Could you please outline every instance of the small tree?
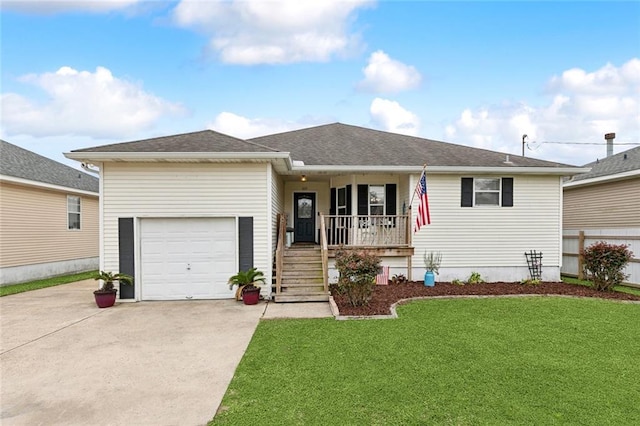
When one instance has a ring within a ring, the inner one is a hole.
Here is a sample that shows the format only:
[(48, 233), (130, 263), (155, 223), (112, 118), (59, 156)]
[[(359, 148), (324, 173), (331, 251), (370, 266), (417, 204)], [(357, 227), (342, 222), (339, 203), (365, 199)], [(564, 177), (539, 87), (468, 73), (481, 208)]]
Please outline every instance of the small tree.
[(632, 258), (633, 254), (628, 248), (628, 246), (623, 244), (619, 245), (609, 244), (603, 241), (601, 241), (593, 244), (581, 252), (584, 263), (584, 269), (586, 270), (588, 277), (593, 283), (594, 288), (599, 291), (610, 291), (616, 285), (620, 284), (628, 276), (623, 273), (624, 268)]
[(352, 306), (362, 306), (368, 304), (371, 298), (375, 284), (375, 278), (380, 268), (380, 257), (366, 252), (360, 252), (353, 250), (341, 249), (336, 252), (336, 267), (340, 274), (338, 284), (342, 292), (346, 294)]

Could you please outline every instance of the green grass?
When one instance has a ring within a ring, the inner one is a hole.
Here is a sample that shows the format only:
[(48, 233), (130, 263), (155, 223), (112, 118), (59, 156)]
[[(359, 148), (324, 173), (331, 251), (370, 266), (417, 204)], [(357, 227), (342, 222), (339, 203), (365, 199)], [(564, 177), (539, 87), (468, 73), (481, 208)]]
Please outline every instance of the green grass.
[[(613, 290), (615, 291), (632, 294), (636, 295), (640, 295), (640, 288), (631, 287), (629, 286), (620, 285), (618, 286), (614, 286)], [(562, 281), (567, 283), (587, 286), (592, 287), (591, 281), (585, 280), (581, 280), (577, 278), (562, 276)]]
[(18, 284), (0, 287), (0, 297), (18, 293), (40, 289), (44, 288), (93, 278), (98, 271), (90, 271), (81, 273), (39, 280)]
[(401, 425), (431, 424), (438, 425), (502, 425), (525, 424), (623, 425), (640, 424), (640, 306), (597, 299), (540, 298), (429, 300), (416, 301), (399, 307), (399, 320), (336, 321), (332, 319), (308, 320), (267, 320), (260, 323), (227, 391), (218, 414), (210, 425)]

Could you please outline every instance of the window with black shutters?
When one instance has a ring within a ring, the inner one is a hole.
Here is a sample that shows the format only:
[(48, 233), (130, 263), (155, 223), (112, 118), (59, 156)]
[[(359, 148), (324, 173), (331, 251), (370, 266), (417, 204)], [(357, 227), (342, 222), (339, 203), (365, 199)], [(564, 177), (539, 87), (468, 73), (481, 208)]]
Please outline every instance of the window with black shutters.
[(479, 177), (475, 178), (467, 177), (461, 178), (461, 207), (481, 207), (485, 206), (508, 207), (513, 207), (513, 178), (509, 177), (496, 178), (490, 177)]

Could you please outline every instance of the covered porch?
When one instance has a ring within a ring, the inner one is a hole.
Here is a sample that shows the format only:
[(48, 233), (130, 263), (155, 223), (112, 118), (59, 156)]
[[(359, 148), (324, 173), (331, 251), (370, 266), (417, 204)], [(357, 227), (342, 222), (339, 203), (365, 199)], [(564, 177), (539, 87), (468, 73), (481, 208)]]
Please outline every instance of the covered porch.
[(287, 227), (287, 217), (283, 213), (279, 218), (277, 245), (275, 256), (275, 302), (294, 302), (327, 300), (329, 296), (329, 281), (330, 259), (335, 257), (338, 250), (348, 248), (367, 251), (381, 257), (383, 266), (385, 257), (405, 257), (409, 279), (411, 279), (412, 261), (414, 249), (411, 245), (411, 236), (410, 215), (326, 215), (319, 213), (319, 223), (318, 242), (291, 243), (283, 236), (292, 229)]
[(281, 197), (276, 204), (280, 206), (276, 237), (276, 247), (274, 261), (275, 301), (287, 299), (286, 294), (299, 293), (307, 300), (328, 295), (328, 285), (336, 276), (333, 259), (340, 248), (351, 248), (367, 251), (380, 257), (384, 266), (394, 265), (410, 272), (413, 253), (410, 206), (412, 191), (415, 186), (410, 173), (372, 173), (342, 174), (321, 173), (310, 175), (292, 175), (282, 176), (282, 187), (278, 192)]

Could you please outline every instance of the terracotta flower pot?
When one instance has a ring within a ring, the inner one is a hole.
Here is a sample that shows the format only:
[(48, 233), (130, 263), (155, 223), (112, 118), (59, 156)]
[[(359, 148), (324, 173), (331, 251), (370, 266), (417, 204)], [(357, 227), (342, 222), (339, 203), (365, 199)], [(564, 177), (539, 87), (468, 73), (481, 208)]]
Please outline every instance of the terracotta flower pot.
[(116, 289), (106, 291), (102, 290), (98, 290), (94, 291), (94, 295), (96, 303), (99, 308), (104, 308), (113, 306), (115, 304), (117, 289)]

